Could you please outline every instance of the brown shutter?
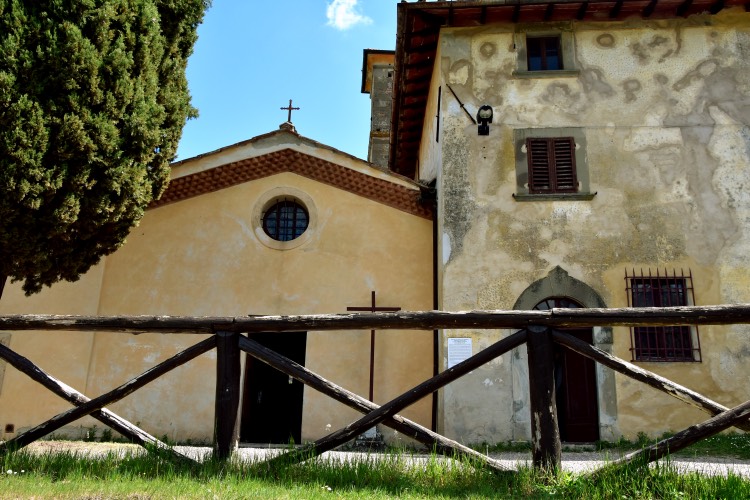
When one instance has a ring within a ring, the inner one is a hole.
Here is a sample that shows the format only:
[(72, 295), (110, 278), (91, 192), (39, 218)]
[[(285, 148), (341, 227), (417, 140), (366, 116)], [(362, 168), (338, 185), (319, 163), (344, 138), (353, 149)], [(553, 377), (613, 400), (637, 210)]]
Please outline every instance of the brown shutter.
[(569, 193), (578, 191), (578, 187), (575, 163), (575, 141), (571, 136), (562, 138), (527, 138), (526, 142), (528, 159), (529, 192), (533, 194), (554, 193)]
[(550, 153), (548, 145), (548, 140), (545, 138), (528, 138), (526, 143), (527, 147), (528, 161), (528, 178), (529, 192), (533, 194), (552, 192), (553, 187), (551, 182), (550, 161)]
[(551, 139), (554, 156), (554, 173), (553, 177), (555, 181), (554, 192), (577, 192), (577, 181), (575, 159), (575, 143), (572, 137), (560, 138)]

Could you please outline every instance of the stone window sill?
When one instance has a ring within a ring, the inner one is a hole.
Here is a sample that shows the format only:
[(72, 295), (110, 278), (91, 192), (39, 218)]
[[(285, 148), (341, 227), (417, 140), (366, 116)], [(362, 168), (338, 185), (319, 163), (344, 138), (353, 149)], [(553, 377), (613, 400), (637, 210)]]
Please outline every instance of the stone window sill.
[(513, 72), (513, 76), (517, 78), (529, 79), (536, 78), (548, 78), (571, 77), (579, 77), (580, 71), (576, 69), (568, 70), (549, 70), (529, 71), (517, 70)]
[(561, 193), (539, 194), (513, 194), (513, 198), (517, 201), (521, 202), (534, 201), (587, 201), (592, 200), (597, 193)]

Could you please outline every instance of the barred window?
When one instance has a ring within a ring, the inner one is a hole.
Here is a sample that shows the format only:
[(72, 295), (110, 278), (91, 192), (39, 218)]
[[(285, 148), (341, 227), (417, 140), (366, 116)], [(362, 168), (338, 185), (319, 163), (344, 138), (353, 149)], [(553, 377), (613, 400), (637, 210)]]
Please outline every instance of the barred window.
[[(648, 361), (665, 362), (677, 361), (684, 362), (701, 361), (701, 354), (697, 326), (648, 326), (648, 327), (631, 327), (631, 352), (633, 361)], [(647, 275), (641, 270), (638, 276), (634, 269), (630, 275), (626, 269), (626, 288), (629, 306), (634, 307), (674, 307), (694, 304), (692, 273), (685, 274), (682, 270), (679, 274), (673, 269), (671, 276), (666, 269), (662, 275), (658, 269), (654, 276), (649, 268)]]
[(545, 138), (535, 137), (526, 139), (528, 159), (528, 180), (529, 193), (533, 194), (552, 193), (574, 193), (578, 191), (578, 184), (576, 172), (575, 151), (575, 140), (571, 137), (551, 137)]
[(297, 238), (303, 234), (307, 228), (309, 223), (309, 218), (307, 210), (299, 203), (292, 199), (281, 199), (268, 208), (262, 216), (263, 228), (267, 235), (278, 241), (290, 241)]

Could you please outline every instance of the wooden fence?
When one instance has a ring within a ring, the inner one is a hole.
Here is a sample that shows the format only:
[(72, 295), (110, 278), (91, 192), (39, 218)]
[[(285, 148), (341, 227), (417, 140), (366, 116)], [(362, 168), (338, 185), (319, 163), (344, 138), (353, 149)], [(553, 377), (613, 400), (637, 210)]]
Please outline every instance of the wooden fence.
[[(712, 417), (649, 447), (610, 463), (606, 468), (636, 461), (647, 463), (733, 426), (750, 431), (750, 401), (729, 409), (696, 392), (609, 354), (564, 332), (560, 328), (606, 326), (729, 325), (750, 323), (750, 304), (697, 307), (602, 309), (553, 309), (542, 311), (400, 312), (294, 316), (203, 317), (143, 316), (96, 317), (33, 315), (0, 316), (0, 331), (50, 330), (212, 335), (105, 394), (91, 399), (46, 373), (27, 359), (0, 344), (0, 358), (71, 403), (74, 407), (0, 445), (0, 455), (16, 450), (86, 415), (90, 415), (134, 442), (170, 453), (178, 460), (190, 460), (138, 427), (105, 408), (173, 369), (212, 349), (217, 349), (214, 454), (221, 459), (229, 458), (238, 446), (238, 415), (240, 404), (240, 358), (243, 351), (295, 379), (364, 414), (362, 418), (316, 441), (269, 459), (269, 464), (290, 464), (305, 460), (346, 443), (377, 424), (384, 424), (448, 456), (469, 457), (497, 470), (505, 470), (498, 462), (399, 415), (403, 409), (492, 360), (526, 343), (528, 353), (533, 465), (538, 468), (560, 469), (561, 452), (554, 384), (554, 347), (556, 343), (708, 413)], [(248, 338), (242, 333), (374, 329), (430, 330), (443, 329), (513, 329), (517, 331), (458, 364), (427, 380), (381, 406), (347, 390)]]

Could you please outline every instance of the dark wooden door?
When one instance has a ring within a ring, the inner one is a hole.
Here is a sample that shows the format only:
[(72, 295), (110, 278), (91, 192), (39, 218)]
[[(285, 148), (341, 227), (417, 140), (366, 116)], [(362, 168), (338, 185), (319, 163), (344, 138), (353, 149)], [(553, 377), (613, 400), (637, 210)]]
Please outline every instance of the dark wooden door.
[[(599, 431), (597, 390), (595, 370), (595, 362), (577, 353), (558, 345), (556, 349), (556, 364), (555, 368), (556, 384), (556, 399), (561, 439), (563, 442), (578, 443), (593, 442), (599, 440)], [(563, 330), (564, 333), (570, 334), (583, 341), (593, 344), (592, 329), (576, 329), (574, 330)]]
[[(242, 415), (240, 430), (240, 441), (248, 443), (277, 444), (301, 443), (301, 429), (304, 385), (247, 354)], [(260, 333), (250, 334), (250, 338), (304, 366), (306, 346), (306, 332), (294, 332), (292, 333)]]
[[(555, 387), (559, 429), (562, 442), (585, 443), (599, 440), (599, 429), (597, 387), (594, 361), (556, 344), (555, 349)], [(581, 304), (568, 297), (550, 297), (533, 306), (535, 310), (548, 310), (554, 308), (581, 308)], [(593, 329), (561, 329), (561, 331), (593, 345)]]

